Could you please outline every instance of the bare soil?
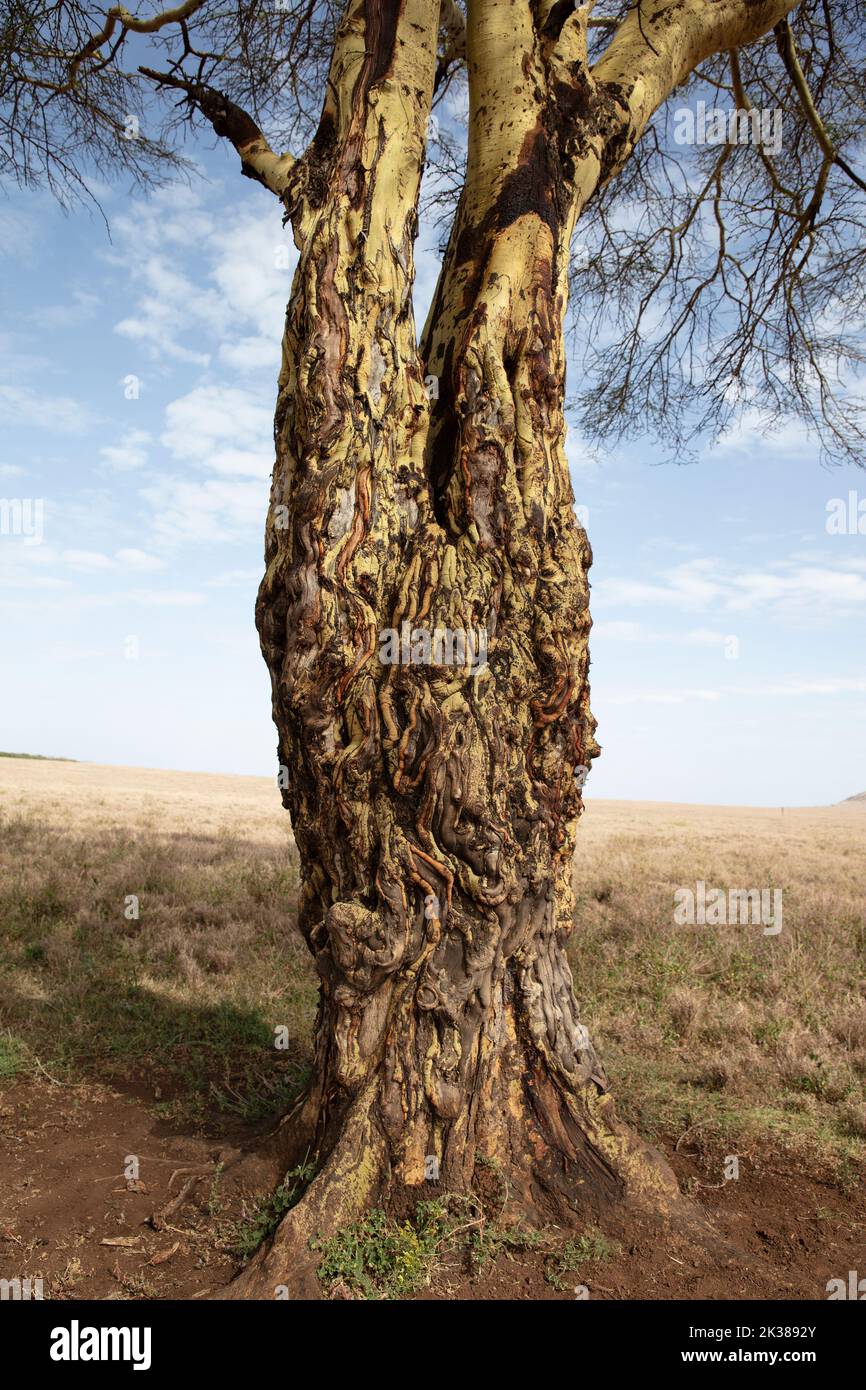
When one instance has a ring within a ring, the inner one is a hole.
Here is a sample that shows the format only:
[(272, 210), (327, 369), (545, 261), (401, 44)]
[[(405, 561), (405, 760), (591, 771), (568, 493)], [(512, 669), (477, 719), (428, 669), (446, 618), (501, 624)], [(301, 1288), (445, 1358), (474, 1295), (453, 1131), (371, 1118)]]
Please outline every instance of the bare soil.
[[(232, 1248), (238, 1222), (254, 1201), (256, 1187), (267, 1190), (267, 1165), (244, 1164), (243, 1181), (231, 1179), (231, 1163), (241, 1149), (255, 1149), (261, 1130), (239, 1126), (226, 1142), (179, 1131), (153, 1115), (149, 1096), (100, 1084), (60, 1085), (43, 1076), (14, 1084), (0, 1105), (0, 1141), (5, 1155), (0, 1180), (0, 1271), (4, 1277), (42, 1277), (46, 1299), (190, 1299), (226, 1285), (241, 1264)], [(474, 1278), (446, 1263), (420, 1298), (471, 1300), (574, 1300), (582, 1284), (595, 1299), (813, 1299), (826, 1297), (826, 1281), (866, 1267), (866, 1220), (861, 1185), (843, 1192), (833, 1182), (769, 1154), (742, 1162), (739, 1180), (710, 1186), (722, 1156), (698, 1152), (669, 1140), (663, 1144), (682, 1184), (706, 1211), (731, 1252), (723, 1257), (638, 1229), (630, 1245), (561, 1278), (562, 1288), (551, 1287), (543, 1254), (533, 1251), (502, 1256)], [(139, 1181), (124, 1177), (129, 1155), (139, 1157)], [(166, 1210), (186, 1186), (186, 1195), (174, 1210)]]

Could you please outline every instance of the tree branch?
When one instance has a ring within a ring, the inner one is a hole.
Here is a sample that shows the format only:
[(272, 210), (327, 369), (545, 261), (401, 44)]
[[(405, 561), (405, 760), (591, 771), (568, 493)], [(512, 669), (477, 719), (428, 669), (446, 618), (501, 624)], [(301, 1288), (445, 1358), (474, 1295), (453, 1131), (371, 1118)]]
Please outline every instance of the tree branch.
[(440, 19), (440, 32), (442, 41), (442, 51), (438, 59), (434, 83), (434, 95), (438, 92), (441, 85), (448, 75), (454, 64), (465, 61), (466, 53), (466, 26), (463, 14), (455, 0), (442, 0)]
[(180, 23), (202, 8), (206, 0), (184, 0), (180, 5), (152, 16), (148, 19), (138, 19), (121, 5), (117, 5), (108, 11), (105, 24), (102, 31), (90, 39), (83, 49), (74, 55), (70, 63), (67, 89), (74, 87), (81, 64), (87, 59), (96, 55), (104, 43), (109, 42), (119, 21), (124, 31), (146, 34), (157, 32), (170, 23)]
[[(594, 79), (617, 87), (628, 112), (629, 131), (622, 145), (622, 158), (626, 158), (656, 110), (702, 61), (716, 53), (747, 45), (771, 31), (800, 0), (720, 0), (709, 6), (702, 0), (672, 0), (649, 15), (641, 15), (638, 5), (631, 8), (592, 71)], [(621, 158), (608, 171), (608, 176), (622, 164)]]
[(826, 159), (840, 168), (857, 186), (866, 192), (866, 183), (838, 153), (816, 107), (797, 54), (796, 46), (788, 17), (776, 25), (774, 31), (780, 56), (793, 83), (806, 118)]
[(284, 196), (297, 161), (289, 154), (276, 155), (261, 130), (247, 113), (214, 88), (168, 73), (162, 73), (141, 66), (138, 71), (161, 87), (170, 87), (183, 91), (188, 101), (209, 121), (217, 135), (230, 141), (240, 157), (243, 174), (258, 181), (279, 197)]

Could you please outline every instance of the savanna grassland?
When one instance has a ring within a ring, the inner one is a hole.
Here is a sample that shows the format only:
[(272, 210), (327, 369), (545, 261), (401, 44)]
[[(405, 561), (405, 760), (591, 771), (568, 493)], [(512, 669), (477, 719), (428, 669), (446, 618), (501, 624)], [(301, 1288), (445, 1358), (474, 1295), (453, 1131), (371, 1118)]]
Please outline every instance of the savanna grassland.
[[(299, 874), (287, 818), (268, 780), (0, 757), (0, 1276), (44, 1274), (55, 1297), (183, 1297), (224, 1282), (280, 1213), (250, 1190), (252, 1165), (242, 1185), (225, 1179), (237, 1154), (253, 1150), (305, 1081), (317, 990), (295, 919)], [(442, 1269), (411, 1236), (420, 1276), (401, 1290), (342, 1277), (339, 1251), (328, 1253), (341, 1296), (574, 1297), (563, 1289), (577, 1274), (600, 1297), (822, 1296), (823, 1282), (864, 1246), (863, 1168), (866, 1155), (866, 801), (813, 809), (747, 809), (590, 800), (581, 826), (574, 875), (577, 909), (570, 954), (583, 1018), (603, 1056), (623, 1115), (666, 1150), (681, 1180), (743, 1254), (737, 1273), (715, 1290), (710, 1269), (694, 1270), (660, 1250), (631, 1259), (592, 1234), (566, 1250), (509, 1242), (488, 1223), (485, 1269)], [(785, 927), (774, 937), (755, 925), (675, 926), (674, 891), (698, 880), (710, 886), (783, 889)], [(725, 1181), (725, 1162), (738, 1158), (740, 1178)]]

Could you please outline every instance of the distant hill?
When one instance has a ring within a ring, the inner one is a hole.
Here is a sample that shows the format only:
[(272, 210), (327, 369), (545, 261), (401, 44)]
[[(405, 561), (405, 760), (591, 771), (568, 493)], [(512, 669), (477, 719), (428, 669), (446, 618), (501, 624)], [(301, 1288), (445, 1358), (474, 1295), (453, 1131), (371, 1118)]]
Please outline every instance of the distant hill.
[(858, 794), (856, 794), (845, 799), (846, 802), (859, 801), (866, 801), (866, 791), (865, 791)]
[(58, 761), (65, 762), (74, 762), (75, 760), (68, 758), (57, 757), (50, 755), (37, 755), (28, 753), (10, 752), (0, 751), (0, 758), (12, 758), (38, 760)]

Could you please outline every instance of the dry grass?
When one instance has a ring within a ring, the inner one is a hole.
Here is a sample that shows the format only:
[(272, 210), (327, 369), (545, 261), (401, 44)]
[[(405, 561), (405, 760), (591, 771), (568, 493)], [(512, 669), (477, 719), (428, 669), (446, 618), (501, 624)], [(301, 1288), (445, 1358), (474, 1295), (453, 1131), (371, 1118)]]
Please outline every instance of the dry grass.
[[(624, 1111), (647, 1132), (674, 1136), (690, 1129), (703, 1141), (718, 1140), (740, 1155), (751, 1145), (800, 1148), (836, 1167), (863, 1157), (866, 1132), (866, 971), (866, 807), (860, 802), (829, 808), (776, 810), (640, 804), (595, 803), (584, 820), (574, 877), (578, 906), (572, 956), (577, 990), (588, 1024), (598, 1037)], [(673, 917), (673, 891), (698, 881), (722, 888), (783, 888), (783, 932), (774, 937), (751, 925), (676, 926)]]
[[(214, 1120), (213, 1110), (231, 1110), (248, 1119), (279, 1109), (303, 1078), (317, 994), (305, 947), (295, 928), (298, 877), (296, 853), (273, 786), (264, 779), (216, 777), (0, 759), (0, 1078), (40, 1064), (50, 1073), (136, 1079), (160, 1093), (162, 1109), (180, 1120)], [(287, 1047), (275, 1048), (276, 1028), (287, 1028)], [(131, 894), (139, 898), (138, 918), (127, 916)]]
[[(295, 922), (298, 866), (277, 792), (267, 779), (198, 775), (3, 758), (0, 766), (0, 1079), (41, 1067), (56, 1077), (119, 1076), (160, 1091), (160, 1106), (180, 1123), (225, 1124), (225, 1110), (251, 1120), (280, 1109), (303, 1078), (315, 1005), (315, 982)], [(752, 1145), (793, 1146), (839, 1171), (866, 1151), (864, 960), (866, 953), (866, 804), (784, 811), (595, 801), (583, 820), (575, 869), (579, 917), (571, 948), (578, 996), (627, 1114), (648, 1133), (675, 1137), (687, 1130), (742, 1154)], [(673, 923), (673, 892), (698, 880), (721, 887), (783, 887), (784, 932), (773, 938), (754, 926), (678, 927)], [(287, 1028), (288, 1049), (274, 1049), (274, 1028)], [(140, 918), (125, 917), (126, 898), (139, 897)]]

